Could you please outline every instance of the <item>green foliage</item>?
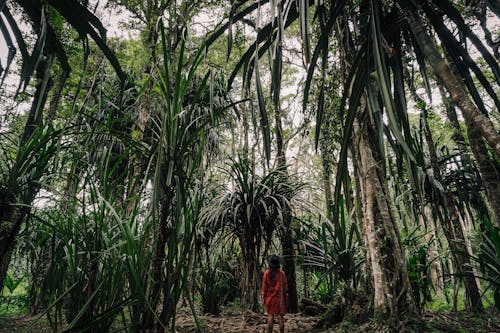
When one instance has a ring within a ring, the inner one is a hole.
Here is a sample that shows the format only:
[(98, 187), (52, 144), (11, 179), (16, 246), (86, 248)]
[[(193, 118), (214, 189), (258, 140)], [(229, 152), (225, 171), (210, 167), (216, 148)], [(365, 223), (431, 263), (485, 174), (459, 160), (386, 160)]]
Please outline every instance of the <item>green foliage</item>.
[(8, 289), (11, 295), (14, 292), (15, 290), (20, 284), (23, 280), (23, 277), (19, 278), (15, 278), (7, 274), (7, 275), (4, 282), (4, 287)]
[(360, 278), (360, 267), (363, 262), (360, 250), (360, 235), (356, 224), (351, 221), (344, 209), (343, 199), (341, 197), (339, 221), (335, 222), (327, 220), (314, 225), (310, 225), (310, 240), (303, 240), (306, 250), (304, 257), (304, 264), (322, 272), (320, 282), (326, 281), (331, 295), (335, 291), (339, 282), (344, 284), (352, 288), (357, 288)]
[[(70, 0), (63, 4), (57, 1), (50, 1), (42, 3), (30, 3), (23, 1), (13, 1), (25, 16), (29, 18), (27, 22), (32, 25), (34, 33), (30, 32), (31, 36), (26, 37), (19, 24), (12, 14), (12, 4), (2, 5), (2, 11), (8, 20), (2, 22), (1, 29), (6, 41), (9, 51), (6, 67), (2, 74), (1, 83), (2, 88), (6, 76), (9, 72), (16, 50), (20, 51), (22, 60), (20, 74), (20, 89), (22, 84), (26, 88), (39, 62), (50, 54), (49, 57), (56, 56), (62, 69), (65, 74), (61, 80), (63, 84), (67, 74), (72, 70), (68, 60), (68, 51), (61, 35), (63, 28), (63, 22), (66, 22), (77, 31), (81, 38), (88, 36), (93, 39), (96, 44), (110, 62), (122, 82), (126, 80), (126, 76), (114, 54), (106, 43), (106, 30), (99, 20), (86, 6), (75, 0)], [(31, 38), (36, 38), (30, 55), (27, 45), (32, 44)], [(46, 70), (50, 71), (50, 65)]]
[(282, 224), (284, 212), (290, 211), (295, 206), (292, 202), (304, 185), (295, 181), (293, 177), (288, 177), (285, 166), (269, 169), (265, 175), (259, 175), (254, 164), (244, 156), (239, 155), (239, 159), (228, 165), (228, 170), (223, 171), (227, 181), (214, 192), (218, 193), (203, 207), (201, 215), (203, 226), (213, 234), (229, 235), (232, 241), (238, 240), (241, 251), (243, 271), (242, 282), (242, 291), (244, 295), (246, 305), (256, 311), (259, 307), (258, 295), (257, 291), (260, 286), (261, 278), (260, 274), (262, 263), (261, 259), (267, 253), (276, 230)]
[(403, 238), (402, 242), (405, 247), (405, 255), (408, 275), (416, 303), (420, 308), (423, 308), (427, 302), (431, 301), (431, 292), (432, 286), (430, 276), (430, 271), (431, 263), (428, 259), (428, 255), (432, 242), (427, 243), (422, 241), (423, 236), (418, 234), (419, 229), (417, 227), (414, 231), (404, 237)]
[(238, 290), (239, 290), (239, 282), (236, 276), (236, 272), (232, 271), (226, 260), (221, 256), (217, 256), (212, 263), (206, 262), (200, 263), (199, 269), (195, 270), (197, 278), (196, 283), (197, 290), (200, 295), (202, 308), (203, 313), (207, 313), (216, 315), (220, 314), (221, 306), (229, 302), (234, 300)]
[[(0, 193), (4, 199), (14, 203), (30, 205), (40, 187), (40, 183), (50, 170), (50, 168), (54, 163), (53, 159), (61, 147), (60, 141), (63, 131), (54, 127), (50, 124), (41, 124), (22, 147), (16, 149), (15, 139), (7, 134), (4, 137), (6, 143), (0, 146)], [(18, 197), (12, 197), (16, 195), (17, 193)]]
[(0, 295), (0, 317), (10, 317), (23, 315), (25, 314), (29, 304), (28, 298), (26, 294), (22, 295)]
[[(202, 215), (206, 225), (209, 225), (216, 231), (226, 227), (240, 239), (246, 239), (252, 242), (252, 246), (260, 245), (260, 240), (265, 240), (266, 246), (270, 244), (274, 232), (282, 220), (282, 214), (286, 206), (292, 208), (291, 201), (303, 187), (303, 184), (294, 182), (292, 177), (285, 177), (285, 167), (280, 167), (269, 170), (267, 174), (263, 176), (258, 175), (253, 164), (246, 158), (239, 156), (239, 160), (235, 161), (229, 166), (230, 170), (224, 172), (232, 183), (224, 184), (217, 197), (204, 207)], [(258, 242), (253, 243), (256, 238)]]
[(312, 275), (312, 282), (314, 286), (313, 293), (318, 300), (323, 304), (327, 304), (333, 301), (335, 295), (336, 289), (333, 289), (333, 287), (330, 283), (324, 276), (321, 272), (314, 272)]
[[(317, 93), (316, 142), (319, 138), (321, 125), (331, 135), (322, 137), (321, 147), (331, 155), (336, 140), (341, 141), (334, 209), (329, 207), (328, 220), (306, 225), (304, 261), (312, 273), (316, 296), (323, 302), (331, 301), (339, 287), (358, 288), (362, 272), (361, 239), (356, 223), (345, 210), (341, 194), (354, 191), (346, 177), (350, 171), (349, 158), (355, 157), (352, 138), (353, 126), (361, 111), (367, 109), (380, 162), (396, 160), (400, 179), (390, 178), (402, 192), (437, 199), (442, 188), (432, 177), (420, 138), (409, 126), (402, 75), (404, 67), (418, 63), (422, 82), (431, 98), (431, 86), (425, 70), (425, 59), (406, 23), (405, 2), (367, 1), (364, 15), (357, 17), (361, 1), (315, 2), (299, 1), (272, 2), (272, 15), (261, 15), (264, 22), (254, 23), (255, 11), (268, 2), (244, 1), (232, 4), (229, 22), (216, 31), (208, 44), (228, 29), (228, 43), (217, 40), (218, 48), (205, 57), (203, 49), (194, 54), (189, 49), (201, 40), (188, 38), (184, 30), (200, 3), (171, 4), (160, 0), (164, 13), (159, 14), (141, 1), (115, 1), (137, 13), (184, 22), (166, 28), (161, 20), (144, 22), (151, 30), (141, 32), (144, 38), (150, 32), (161, 37), (161, 44), (151, 46), (160, 63), (146, 64), (153, 69), (144, 75), (142, 68), (150, 58), (141, 41), (105, 40), (103, 25), (78, 1), (47, 1), (40, 4), (14, 0), (33, 22), (36, 34), (28, 55), (27, 40), (10, 18), (10, 2), (1, 16), (10, 28), (1, 31), (17, 40), (10, 45), (6, 76), (16, 44), (22, 54), (21, 79), (26, 86), (42, 58), (56, 56), (59, 68), (47, 66), (41, 75), (68, 71), (74, 60), (67, 58), (81, 39), (86, 55), (96, 48), (88, 45), (87, 36), (94, 39), (123, 81), (125, 77), (117, 58), (139, 79), (126, 108), (120, 104), (126, 94), (116, 85), (109, 86), (99, 69), (101, 59), (91, 58), (91, 80), (84, 71), (66, 82), (63, 95), (76, 95), (61, 102), (65, 110), (85, 112), (87, 117), (77, 117), (77, 135), (57, 129), (56, 122), (70, 122), (69, 118), (57, 119), (54, 124), (42, 123), (21, 148), (17, 138), (23, 127), (13, 123), (25, 119), (17, 116), (2, 136), (0, 151), (0, 200), (6, 199), (27, 212), (40, 188), (53, 190), (54, 207), (36, 211), (22, 230), (31, 266), (30, 302), (36, 298), (54, 330), (103, 332), (111, 330), (112, 322), (119, 329), (134, 331), (153, 329), (147, 319), (154, 316), (155, 328), (175, 327), (176, 306), (183, 293), (190, 299), (195, 286), (205, 312), (218, 313), (222, 304), (233, 299), (238, 290), (236, 270), (225, 261), (226, 251), (210, 244), (202, 258), (200, 230), (208, 232), (214, 241), (229, 236), (232, 246), (241, 248), (244, 261), (252, 261), (258, 267), (260, 255), (268, 251), (285, 212), (297, 207), (294, 201), (302, 186), (282, 169), (269, 169), (263, 176), (256, 165), (240, 155), (222, 174), (226, 181), (206, 203), (204, 171), (209, 165), (206, 147), (215, 134), (212, 127), (224, 106), (225, 76), (205, 73), (205, 66), (232, 67), (231, 84), (240, 68), (244, 70), (243, 86), (256, 88), (265, 154), (270, 161), (272, 132), (266, 93), (271, 90), (274, 108), (279, 109), (283, 83), (285, 29), (301, 35), (307, 73), (302, 107), (309, 109), (308, 95)], [(498, 66), (448, 2), (435, 0), (421, 5), (429, 23), (455, 62), (477, 104), (482, 108), (478, 85), (498, 104), (490, 84), (498, 74)], [(430, 299), (428, 245), (412, 233), (403, 239), (409, 276), (416, 300), (422, 307)], [(477, 260), (482, 278), (490, 283), (496, 305), (500, 310), (500, 230), (487, 220), (482, 226), (483, 238)], [(442, 168), (450, 171), (445, 184), (462, 201), (479, 197), (481, 189), (466, 182), (473, 172), (454, 160)], [(480, 52), (490, 69), (479, 69), (463, 48), (437, 14), (445, 16)], [(27, 297), (8, 295), (0, 301), (14, 312), (27, 308)], [(132, 124), (139, 104), (147, 105), (148, 117), (144, 133)], [(328, 80), (339, 72), (344, 82), (342, 100), (337, 87), (330, 89)], [(245, 51), (248, 34), (242, 27), (247, 25), (257, 29), (255, 42)], [(6, 276), (5, 287), (11, 294), (18, 290), (21, 280)], [(321, 73), (317, 91), (310, 90), (321, 58)], [(431, 114), (431, 127), (442, 132), (440, 116)], [(269, 53), (270, 71), (264, 75), (261, 59)], [(341, 59), (332, 59), (331, 51), (344, 48)], [(73, 156), (60, 149), (61, 145), (72, 145)], [(443, 165), (457, 156), (443, 153)], [(66, 173), (76, 176), (64, 189)], [(415, 107), (423, 111), (428, 105), (421, 99)], [(403, 208), (409, 211), (418, 204), (417, 199)], [(268, 73), (273, 84), (270, 90), (265, 85)], [(116, 58), (110, 46), (121, 50)], [(77, 31), (68, 34), (67, 23)], [(360, 31), (351, 31), (352, 21)], [(395, 28), (389, 35), (385, 27)], [(475, 85), (469, 76), (474, 71)], [(12, 226), (0, 225), (3, 231)], [(330, 108), (339, 114), (328, 114)]]
[(480, 245), (479, 254), (477, 257), (472, 257), (473, 260), (479, 264), (480, 278), (488, 282), (494, 293), (494, 300), (496, 308), (500, 311), (500, 228), (492, 224), (486, 217), (481, 225), (482, 231), (482, 240)]
[(47, 241), (48, 237), (43, 237), (43, 232), (53, 233), (56, 238), (56, 244), (41, 289), (42, 296), (49, 311), (48, 316), (49, 322), (55, 331), (62, 323), (66, 322), (65, 329), (69, 330), (77, 328), (81, 330), (94, 331), (107, 331), (113, 322), (115, 317), (123, 308), (128, 301), (125, 295), (124, 283), (126, 279), (127, 267), (122, 259), (122, 253), (119, 245), (124, 242), (124, 235), (119, 225), (123, 223), (119, 218), (112, 204), (106, 200), (103, 194), (95, 184), (88, 183), (89, 197), (85, 197), (81, 202), (75, 201), (71, 203), (75, 209), (67, 212), (63, 215), (56, 211), (50, 214), (47, 223), (55, 228), (40, 228), (41, 237), (39, 241)]

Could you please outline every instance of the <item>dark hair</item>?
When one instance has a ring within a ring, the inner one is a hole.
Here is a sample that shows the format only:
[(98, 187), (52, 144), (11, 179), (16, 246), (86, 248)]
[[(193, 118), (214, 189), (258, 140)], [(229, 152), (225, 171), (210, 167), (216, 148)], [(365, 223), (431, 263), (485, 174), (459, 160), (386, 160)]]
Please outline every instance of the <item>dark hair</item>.
[(268, 257), (268, 261), (267, 259), (270, 268), (280, 268), (280, 260), (278, 256), (276, 255), (272, 255)]
[(268, 261), (270, 273), (269, 276), (272, 282), (273, 281), (274, 281), (276, 276), (276, 272), (280, 269), (280, 260), (278, 256), (276, 255), (272, 255), (270, 256), (269, 256), (267, 261)]

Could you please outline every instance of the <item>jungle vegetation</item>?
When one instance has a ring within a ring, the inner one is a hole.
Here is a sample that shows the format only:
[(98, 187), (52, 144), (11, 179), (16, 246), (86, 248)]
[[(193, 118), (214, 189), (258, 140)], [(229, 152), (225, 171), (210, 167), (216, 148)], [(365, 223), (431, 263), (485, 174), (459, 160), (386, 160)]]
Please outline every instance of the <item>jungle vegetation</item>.
[[(110, 0), (106, 1), (0, 0), (0, 107), (0, 303), (11, 304), (15, 290), (22, 287), (25, 312), (45, 319), (54, 332), (173, 332), (179, 308), (186, 307), (195, 313), (219, 314), (229, 305), (260, 313), (260, 283), (268, 254), (280, 254), (290, 289), (288, 312), (297, 314), (302, 297), (333, 307), (342, 320), (372, 321), (397, 332), (410, 320), (418, 321), (424, 311), (437, 302), (473, 313), (500, 311), (500, 99), (499, 34), (500, 4), (487, 0), (244, 0), (226, 1), (204, 0)], [(351, 312), (359, 301), (364, 304), (362, 313)]]

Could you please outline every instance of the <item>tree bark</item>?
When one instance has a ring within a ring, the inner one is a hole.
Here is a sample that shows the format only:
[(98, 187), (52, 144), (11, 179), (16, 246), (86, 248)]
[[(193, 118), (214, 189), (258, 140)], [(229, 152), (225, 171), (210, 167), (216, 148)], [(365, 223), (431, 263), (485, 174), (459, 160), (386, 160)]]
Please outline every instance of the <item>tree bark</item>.
[[(465, 121), (471, 151), (477, 164), (486, 193), (487, 198), (493, 211), (494, 216), (493, 221), (496, 226), (500, 226), (500, 176), (495, 165), (495, 161), (491, 159), (484, 141), (478, 128), (472, 125), (469, 121)], [(453, 138), (457, 144), (463, 161), (471, 163), (471, 160), (466, 156), (469, 151), (465, 139), (462, 133), (453, 102), (447, 97), (442, 86), (438, 85), (445, 109), (447, 117), (454, 129)]]
[(354, 141), (354, 146), (357, 152), (361, 178), (361, 189), (363, 208), (363, 229), (366, 249), (372, 274), (372, 283), (374, 290), (374, 306), (375, 316), (382, 320), (389, 318), (392, 326), (397, 327), (402, 314), (418, 315), (418, 311), (414, 301), (405, 262), (398, 228), (395, 221), (387, 194), (388, 193), (381, 167), (381, 160), (377, 150), (377, 145), (373, 138), (377, 136), (372, 133), (374, 127), (370, 123), (370, 119), (365, 110), (355, 120), (353, 129)]
[[(173, 190), (169, 190), (161, 201), (160, 221), (156, 238), (155, 248), (153, 257), (152, 272), (152, 279), (148, 301), (151, 305), (151, 309), (147, 310), (143, 318), (142, 328), (151, 329), (154, 327), (155, 317), (152, 311), (156, 311), (156, 309), (161, 297), (162, 286), (165, 282), (163, 278), (163, 268), (166, 254), (165, 249), (166, 244), (172, 231), (168, 221), (171, 207), (174, 194)], [(163, 295), (163, 297), (167, 297), (169, 295)]]
[(484, 143), (483, 139), (478, 128), (476, 127), (468, 121), (466, 121), (467, 132), (472, 152), (477, 163), (479, 171), (481, 175), (482, 183), (484, 186), (488, 200), (493, 211), (494, 217), (493, 221), (496, 226), (500, 226), (500, 177)]
[[(453, 254), (460, 274), (463, 276), (467, 297), (469, 302), (467, 307), (475, 311), (482, 311), (482, 306), (481, 297), (473, 275), (469, 269), (470, 265), (464, 234), (462, 229), (458, 210), (451, 193), (445, 188), (444, 192), (446, 208), (448, 216), (443, 217), (442, 222), (443, 230)], [(443, 184), (443, 180), (438, 162), (437, 155), (434, 147), (434, 143), (427, 120), (427, 110), (423, 110), (424, 114), (424, 126), (425, 138), (430, 156), (432, 170), (436, 180)]]
[(5, 280), (10, 262), (14, 245), (14, 241), (12, 238), (12, 233), (18, 220), (17, 213), (15, 207), (9, 202), (0, 202), (0, 294), (3, 289)]
[[(298, 303), (297, 290), (296, 273), (295, 256), (293, 235), (291, 225), (293, 216), (292, 215), (291, 207), (283, 202), (283, 215), (283, 228), (281, 236), (281, 240), (282, 246), (284, 263), (283, 267), (288, 283), (288, 298), (287, 311), (290, 313), (295, 313), (299, 312)], [(281, 113), (279, 106), (275, 111), (275, 116), (277, 151), (277, 164), (284, 169), (284, 181), (287, 181), (289, 176), (286, 161), (285, 151), (283, 143)]]
[[(355, 205), (356, 209), (356, 213), (357, 221), (361, 222), (360, 227), (362, 238), (362, 242), (365, 247), (369, 246), (367, 237), (368, 233), (364, 229), (365, 227), (363, 221), (365, 221), (364, 216), (363, 198), (365, 197), (362, 186), (362, 181), (364, 176), (358, 162), (361, 159), (358, 153), (356, 155), (357, 149), (351, 148), (351, 159), (355, 175), (355, 182), (356, 198), (357, 204)], [(365, 279), (364, 284), (365, 290), (368, 295), (373, 293), (374, 288), (373, 281), (370, 277), (372, 276), (371, 260), (370, 259), (369, 251), (364, 251), (365, 267)], [(354, 138), (356, 142), (359, 142), (355, 134)], [(360, 133), (354, 133), (358, 135)]]
[(443, 283), (443, 272), (437, 246), (437, 236), (436, 231), (434, 225), (434, 220), (432, 216), (431, 208), (429, 204), (424, 204), (422, 215), (420, 217), (422, 227), (425, 231), (424, 237), (426, 242), (429, 246), (429, 260), (431, 263), (430, 268), (430, 272), (432, 284), (436, 295), (441, 296), (443, 295), (444, 284)]
[(243, 306), (248, 308), (255, 312), (259, 312), (261, 303), (259, 301), (261, 282), (261, 275), (259, 262), (260, 254), (261, 238), (252, 231), (250, 231), (248, 226), (246, 231), (239, 235), (239, 239), (241, 247), (243, 260), (242, 267), (243, 274), (242, 285), (242, 289), (243, 293), (242, 297), (243, 301)]
[[(143, 140), (146, 129), (151, 103), (151, 95), (153, 87), (153, 82), (152, 78), (157, 62), (157, 57), (156, 50), (158, 38), (158, 33), (156, 23), (161, 13), (155, 13), (159, 10), (155, 8), (151, 11), (157, 15), (151, 14), (148, 24), (149, 27), (147, 37), (143, 44), (144, 48), (149, 49), (149, 57), (144, 70), (144, 74), (150, 77), (143, 95), (140, 102), (139, 109), (138, 120), (135, 124), (133, 129), (137, 135), (133, 139), (139, 142)], [(129, 169), (133, 169), (129, 173), (128, 177), (129, 181), (129, 187), (127, 195), (128, 198), (136, 198), (139, 188), (138, 176), (140, 176), (142, 168), (142, 162), (138, 156), (133, 155), (129, 159)], [(127, 211), (127, 216), (129, 216), (137, 205), (137, 199), (128, 200)]]
[(331, 179), (330, 175), (331, 173), (331, 168), (329, 167), (329, 163), (327, 154), (324, 148), (322, 148), (321, 151), (322, 170), (323, 178), (324, 190), (325, 200), (328, 216), (329, 217), (331, 217), (333, 206), (332, 192)]

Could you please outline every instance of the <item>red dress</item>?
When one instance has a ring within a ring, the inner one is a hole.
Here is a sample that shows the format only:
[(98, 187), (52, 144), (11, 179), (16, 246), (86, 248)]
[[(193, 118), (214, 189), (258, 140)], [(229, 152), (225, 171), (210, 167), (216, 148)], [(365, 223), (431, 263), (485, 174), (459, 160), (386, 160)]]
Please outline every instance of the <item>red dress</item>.
[(267, 269), (264, 274), (262, 284), (262, 295), (264, 300), (266, 311), (269, 314), (275, 315), (276, 314), (280, 315), (284, 315), (286, 311), (287, 302), (288, 298), (288, 288), (286, 276), (284, 272), (278, 269), (276, 270), (273, 279), (271, 271)]

